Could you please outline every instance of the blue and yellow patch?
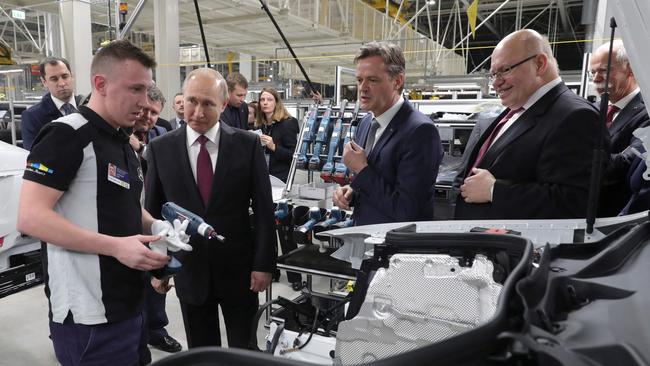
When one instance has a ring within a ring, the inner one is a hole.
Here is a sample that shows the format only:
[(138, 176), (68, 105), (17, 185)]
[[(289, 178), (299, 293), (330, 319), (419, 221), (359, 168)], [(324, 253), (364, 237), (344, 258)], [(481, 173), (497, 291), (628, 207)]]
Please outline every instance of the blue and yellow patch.
[(48, 167), (41, 163), (35, 163), (27, 162), (27, 164), (26, 169), (31, 171), (34, 172), (44, 173), (53, 174), (54, 170)]

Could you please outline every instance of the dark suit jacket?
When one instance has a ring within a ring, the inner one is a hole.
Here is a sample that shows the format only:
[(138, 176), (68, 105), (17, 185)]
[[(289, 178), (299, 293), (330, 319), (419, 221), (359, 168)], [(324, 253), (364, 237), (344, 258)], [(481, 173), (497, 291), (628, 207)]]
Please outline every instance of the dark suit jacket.
[[(465, 167), (469, 162), (470, 157), (474, 149), (486, 130), (488, 130), (492, 124), (495, 118), (493, 114), (478, 113), (476, 117), (476, 122), (471, 132), (465, 147), (465, 150), (462, 156), (462, 166)], [(464, 175), (460, 174), (456, 178), (457, 187), (459, 187), (464, 179)]]
[(626, 204), (630, 198), (631, 193), (627, 178), (631, 163), (637, 157), (629, 151), (624, 151), (630, 146), (635, 146), (639, 151), (643, 149), (640, 141), (631, 134), (635, 129), (650, 125), (650, 120), (640, 92), (620, 111), (609, 130), (611, 141), (609, 166), (604, 174), (600, 197), (598, 215), (600, 217), (616, 216)]
[[(553, 88), (520, 116), (488, 150), (478, 167), (489, 170), (496, 179), (493, 191), (493, 203), (467, 204), (459, 194), (457, 198), (455, 219), (577, 218), (586, 216), (587, 200), (591, 168), (592, 152), (597, 140), (598, 127), (598, 113), (595, 107), (569, 90), (562, 82)], [(481, 146), (495, 127), (497, 123), (509, 110), (505, 110), (485, 132), (474, 148), (462, 173), (463, 178), (471, 167)]]
[(640, 158), (636, 157), (633, 161), (629, 173), (629, 185), (632, 193), (629, 201), (620, 213), (622, 215), (632, 214), (648, 210), (650, 209), (650, 181), (644, 179), (643, 174), (646, 170), (646, 162)]
[[(452, 182), (453, 187), (449, 201), (453, 206), (454, 211), (455, 209), (455, 205), (457, 201), (457, 197), (460, 193), (459, 188), (463, 183), (465, 176), (464, 170), (467, 165), (474, 148), (485, 132), (492, 124), (495, 118), (493, 113), (486, 113), (480, 112), (474, 117), (476, 120), (465, 147), (457, 173)], [(453, 218), (453, 210), (451, 215)]]
[[(250, 271), (272, 272), (275, 268), (276, 244), (273, 207), (270, 183), (259, 138), (253, 134), (221, 124), (219, 149), (210, 201), (205, 208), (191, 170), (187, 151), (186, 136), (187, 125), (152, 140), (148, 147), (148, 170), (145, 182), (145, 207), (154, 217), (161, 218), (161, 206), (167, 201), (171, 201), (199, 215), (226, 239), (225, 243), (205, 239), (196, 235), (191, 237), (190, 244), (194, 247), (191, 252), (179, 251), (176, 256), (183, 264), (182, 270), (175, 278), (176, 289), (179, 299), (183, 302), (195, 305), (202, 305), (208, 300), (208, 296), (229, 296), (236, 298), (250, 295)], [(254, 210), (253, 231), (249, 217), (249, 205)]]
[[(431, 119), (415, 109), (406, 99), (404, 103), (375, 144), (368, 158), (368, 166), (356, 175), (350, 186), (354, 189), (353, 203), (354, 207), (353, 218), (356, 225), (362, 225), (393, 222), (433, 220), (433, 203), (435, 182), (443, 153), (439, 133)], [(372, 115), (368, 114), (360, 122), (355, 139), (359, 145), (364, 146), (372, 120)]]
[(263, 133), (272, 137), (276, 147), (275, 152), (265, 147), (265, 153), (269, 154), (269, 173), (285, 182), (287, 179), (297, 142), (297, 135), (299, 132), (298, 120), (292, 117), (284, 120), (275, 122), (271, 125), (262, 127)]
[[(249, 112), (247, 103), (243, 102), (239, 108), (239, 120), (233, 120), (230, 115), (230, 113), (222, 113), (220, 118), (222, 122), (229, 125), (229, 126), (246, 130), (248, 129), (248, 116)], [(230, 105), (227, 105), (226, 108), (227, 109), (231, 108)]]
[[(35, 139), (41, 129), (45, 124), (50, 122), (63, 116), (59, 109), (58, 110), (51, 97), (51, 95), (48, 91), (42, 98), (40, 102), (23, 111), (21, 115), (21, 132), (24, 149), (30, 150)], [(82, 96), (75, 96), (77, 107), (81, 105)]]
[(173, 129), (169, 121), (166, 120), (162, 118), (158, 118), (155, 125), (163, 128), (167, 131), (171, 131)]

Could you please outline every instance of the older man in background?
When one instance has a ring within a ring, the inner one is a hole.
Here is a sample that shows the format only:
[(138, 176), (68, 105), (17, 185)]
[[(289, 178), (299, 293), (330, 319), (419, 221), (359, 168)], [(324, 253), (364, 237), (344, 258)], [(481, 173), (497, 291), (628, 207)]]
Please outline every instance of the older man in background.
[[(632, 134), (635, 129), (650, 125), (650, 120), (640, 90), (629, 62), (625, 48), (622, 40), (614, 40), (613, 44), (611, 65), (609, 71), (609, 104), (607, 108), (606, 120), (607, 128), (611, 139), (609, 164), (604, 174), (599, 204), (598, 217), (616, 216), (630, 199), (631, 192), (627, 177), (632, 163), (635, 157), (630, 148), (634, 147), (638, 150), (643, 150), (642, 144)], [(609, 50), (609, 42), (599, 47), (593, 54), (590, 63), (590, 76), (598, 92), (601, 96), (605, 90), (605, 79)]]

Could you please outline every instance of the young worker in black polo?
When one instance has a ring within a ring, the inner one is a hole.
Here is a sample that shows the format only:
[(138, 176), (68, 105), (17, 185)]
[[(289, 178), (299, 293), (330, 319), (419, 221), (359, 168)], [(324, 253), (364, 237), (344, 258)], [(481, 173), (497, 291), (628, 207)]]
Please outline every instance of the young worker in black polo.
[(137, 116), (147, 101), (147, 90), (152, 84), (152, 69), (155, 65), (154, 60), (127, 41), (116, 41), (99, 50), (94, 57), (91, 67), (92, 95), (87, 107), (47, 124), (37, 138), (28, 159), (21, 195), (18, 222), (18, 230), (47, 242), (46, 261), (46, 292), (49, 301), (50, 331), (57, 359), (62, 365), (138, 365), (142, 323), (142, 304), (145, 282), (145, 271), (163, 267), (168, 261), (168, 257), (147, 248), (143, 243), (158, 240), (158, 236), (139, 235), (149, 231), (154, 219), (139, 205), (143, 179), (138, 159), (129, 144), (129, 136), (123, 129), (132, 127)]

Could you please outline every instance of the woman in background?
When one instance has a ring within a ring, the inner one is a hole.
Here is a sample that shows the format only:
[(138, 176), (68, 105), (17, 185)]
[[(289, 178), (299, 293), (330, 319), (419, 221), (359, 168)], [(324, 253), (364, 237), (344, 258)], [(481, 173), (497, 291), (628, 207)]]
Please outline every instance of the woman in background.
[(258, 103), (257, 101), (253, 101), (249, 103), (248, 104), (248, 112), (249, 110), (247, 125), (248, 123), (248, 130), (254, 130), (255, 128), (255, 123), (257, 118), (258, 112)]
[(299, 127), (297, 119), (290, 115), (283, 105), (278, 93), (274, 88), (262, 88), (259, 98), (259, 108), (255, 127), (262, 129), (261, 141), (265, 146), (265, 150), (268, 160), (269, 173), (285, 182), (287, 181), (289, 171), (297, 141), (297, 136), (299, 132)]
[[(285, 182), (287, 180), (299, 131), (298, 121), (288, 113), (281, 100), (277, 91), (272, 88), (263, 88), (259, 97), (258, 112), (255, 127), (262, 130), (261, 140), (265, 147), (265, 152), (268, 161), (269, 173)], [(277, 226), (282, 252), (284, 255), (297, 248), (292, 233), (285, 226)], [(287, 277), (293, 290), (298, 291), (303, 287), (300, 273), (287, 272)], [(277, 269), (273, 276), (273, 281), (278, 281), (281, 273)]]

